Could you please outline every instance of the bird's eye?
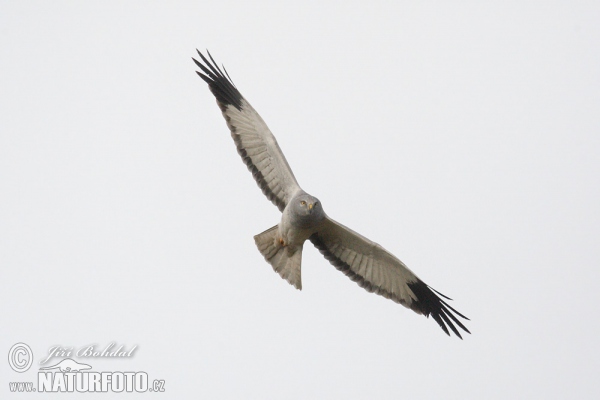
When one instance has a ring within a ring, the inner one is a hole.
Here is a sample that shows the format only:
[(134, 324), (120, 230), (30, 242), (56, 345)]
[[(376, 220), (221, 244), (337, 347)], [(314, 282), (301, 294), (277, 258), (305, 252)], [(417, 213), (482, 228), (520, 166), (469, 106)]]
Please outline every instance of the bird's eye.
[(305, 206), (306, 204), (306, 202), (304, 201), (302, 201), (300, 202), (302, 206)]

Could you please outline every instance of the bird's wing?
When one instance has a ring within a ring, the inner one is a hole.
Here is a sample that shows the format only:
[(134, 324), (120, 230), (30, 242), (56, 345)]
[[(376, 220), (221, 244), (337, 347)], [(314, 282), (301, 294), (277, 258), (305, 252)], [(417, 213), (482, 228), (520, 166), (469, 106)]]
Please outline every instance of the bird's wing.
[(230, 130), (238, 151), (244, 162), (253, 175), (264, 194), (282, 211), (288, 202), (300, 188), (275, 138), (261, 117), (234, 86), (225, 69), (223, 73), (209, 53), (210, 62), (200, 51), (197, 51), (203, 63), (193, 59), (202, 72), (196, 72), (208, 84), (211, 91), (214, 95)]
[(417, 277), (407, 266), (381, 246), (333, 220), (326, 217), (321, 228), (309, 238), (325, 257), (332, 264), (360, 286), (370, 292), (374, 292), (401, 304), (417, 313), (427, 316), (431, 316), (449, 336), (448, 326), (460, 338), (462, 338), (454, 323), (470, 334), (469, 330), (460, 322), (454, 314), (465, 319), (468, 319), (450, 306), (443, 298), (450, 299), (431, 288)]

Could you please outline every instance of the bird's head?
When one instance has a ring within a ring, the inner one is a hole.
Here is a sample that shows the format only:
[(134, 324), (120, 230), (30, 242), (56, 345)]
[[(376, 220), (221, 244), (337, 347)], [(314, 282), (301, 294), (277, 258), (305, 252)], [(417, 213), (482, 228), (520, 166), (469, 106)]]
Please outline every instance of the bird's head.
[(305, 193), (303, 193), (295, 197), (292, 201), (293, 210), (295, 215), (299, 217), (300, 221), (304, 224), (317, 222), (323, 219), (325, 215), (320, 201), (315, 197)]

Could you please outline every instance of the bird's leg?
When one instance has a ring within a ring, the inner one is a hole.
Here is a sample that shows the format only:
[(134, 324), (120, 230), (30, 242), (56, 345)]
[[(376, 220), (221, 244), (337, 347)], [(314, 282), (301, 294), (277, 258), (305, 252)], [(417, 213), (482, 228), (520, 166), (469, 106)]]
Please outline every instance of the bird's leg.
[(287, 245), (284, 240), (283, 238), (279, 238), (278, 240), (279, 244), (283, 247), (286, 247)]

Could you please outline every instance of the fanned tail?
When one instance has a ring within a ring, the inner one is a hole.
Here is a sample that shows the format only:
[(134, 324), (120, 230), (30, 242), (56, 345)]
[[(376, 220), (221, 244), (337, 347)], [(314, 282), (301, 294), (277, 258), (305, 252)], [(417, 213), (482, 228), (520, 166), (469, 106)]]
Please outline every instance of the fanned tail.
[(302, 247), (298, 248), (293, 254), (289, 255), (289, 249), (283, 246), (279, 241), (277, 236), (278, 230), (278, 224), (271, 228), (253, 237), (259, 250), (266, 260), (281, 277), (287, 281), (297, 289), (302, 290), (301, 275), (301, 269)]

